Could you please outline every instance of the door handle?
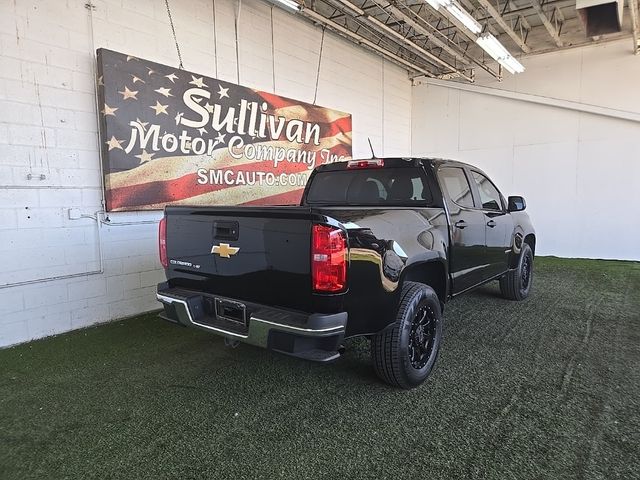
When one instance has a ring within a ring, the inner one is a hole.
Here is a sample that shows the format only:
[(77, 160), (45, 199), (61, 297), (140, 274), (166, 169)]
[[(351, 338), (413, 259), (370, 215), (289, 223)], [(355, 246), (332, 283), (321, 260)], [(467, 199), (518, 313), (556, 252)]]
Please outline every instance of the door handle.
[(462, 229), (464, 229), (467, 225), (467, 223), (463, 220), (461, 220), (457, 222), (453, 225), (457, 228)]
[(488, 221), (486, 225), (491, 228), (494, 228), (496, 226), (496, 222), (493, 220), (489, 220), (491, 221)]

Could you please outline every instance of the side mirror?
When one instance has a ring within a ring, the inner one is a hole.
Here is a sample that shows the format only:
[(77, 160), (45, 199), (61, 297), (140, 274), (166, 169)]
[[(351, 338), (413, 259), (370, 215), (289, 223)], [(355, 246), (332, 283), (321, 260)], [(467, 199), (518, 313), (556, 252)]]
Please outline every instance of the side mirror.
[(526, 204), (525, 199), (521, 196), (508, 196), (508, 211), (513, 212), (522, 211), (526, 209)]

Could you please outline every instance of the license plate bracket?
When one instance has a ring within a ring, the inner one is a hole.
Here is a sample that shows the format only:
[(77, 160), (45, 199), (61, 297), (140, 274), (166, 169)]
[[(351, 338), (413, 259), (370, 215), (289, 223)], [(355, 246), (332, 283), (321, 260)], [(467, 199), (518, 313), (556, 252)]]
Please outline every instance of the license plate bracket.
[(246, 326), (246, 306), (242, 303), (225, 299), (215, 298), (215, 313), (217, 318), (223, 320), (232, 322)]

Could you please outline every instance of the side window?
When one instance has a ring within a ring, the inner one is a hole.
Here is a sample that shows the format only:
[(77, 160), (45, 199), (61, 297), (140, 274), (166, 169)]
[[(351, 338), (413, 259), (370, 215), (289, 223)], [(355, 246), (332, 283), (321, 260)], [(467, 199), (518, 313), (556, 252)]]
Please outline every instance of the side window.
[(455, 167), (447, 167), (439, 169), (438, 174), (440, 181), (445, 187), (451, 199), (457, 204), (464, 207), (473, 208), (474, 206), (473, 199), (468, 181), (463, 169)]
[(497, 189), (487, 177), (475, 171), (472, 171), (473, 177), (477, 185), (481, 200), (483, 209), (490, 210), (497, 210), (499, 211), (503, 209), (501, 196)]

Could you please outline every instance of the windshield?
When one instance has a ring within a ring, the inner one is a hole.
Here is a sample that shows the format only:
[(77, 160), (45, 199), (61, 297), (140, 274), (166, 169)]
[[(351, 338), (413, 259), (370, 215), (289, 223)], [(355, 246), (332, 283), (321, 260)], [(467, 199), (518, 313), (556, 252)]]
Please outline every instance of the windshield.
[(432, 198), (422, 171), (417, 168), (369, 168), (319, 172), (313, 178), (307, 194), (306, 203), (318, 205), (360, 205), (401, 206), (430, 203)]

